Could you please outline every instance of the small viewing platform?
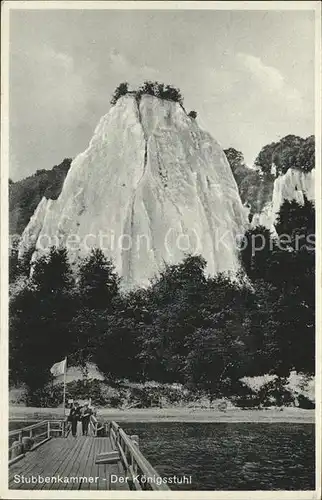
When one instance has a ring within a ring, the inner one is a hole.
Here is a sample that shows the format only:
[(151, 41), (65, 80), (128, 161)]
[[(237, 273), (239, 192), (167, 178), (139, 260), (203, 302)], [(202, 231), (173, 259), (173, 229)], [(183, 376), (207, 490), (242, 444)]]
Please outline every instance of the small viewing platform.
[(128, 436), (116, 422), (106, 423), (100, 426), (95, 417), (91, 417), (89, 436), (78, 435), (74, 438), (67, 428), (66, 422), (62, 420), (44, 421), (9, 432), (9, 489), (42, 490), (169, 490), (168, 486), (162, 483), (162, 479), (139, 449), (139, 436)]

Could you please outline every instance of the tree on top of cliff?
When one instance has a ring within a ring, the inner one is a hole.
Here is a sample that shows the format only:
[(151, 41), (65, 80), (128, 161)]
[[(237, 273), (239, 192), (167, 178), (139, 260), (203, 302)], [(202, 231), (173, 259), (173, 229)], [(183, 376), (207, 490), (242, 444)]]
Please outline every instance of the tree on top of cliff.
[(149, 81), (145, 81), (141, 87), (136, 92), (139, 97), (144, 94), (152, 95), (161, 99), (167, 100), (171, 100), (178, 103), (183, 104), (183, 98), (179, 89), (170, 85), (166, 85), (163, 83)]
[(145, 81), (138, 90), (139, 95), (146, 94), (150, 95), (155, 96), (157, 92), (157, 82), (147, 81)]
[[(137, 90), (133, 92), (138, 100), (145, 94), (157, 97), (161, 99), (167, 100), (171, 100), (179, 103), (182, 107), (183, 103), (183, 98), (180, 89), (176, 88), (176, 87), (155, 81), (155, 82), (148, 80), (143, 83)], [(111, 100), (111, 104), (114, 105), (119, 98), (129, 93), (128, 83), (126, 82), (120, 84), (116, 89)]]
[(183, 98), (179, 89), (169, 85), (167, 85), (165, 89), (164, 95), (161, 98), (172, 100), (181, 104), (183, 104)]
[(115, 90), (111, 100), (111, 105), (115, 105), (119, 98), (127, 94), (129, 90), (128, 88), (129, 84), (126, 82), (121, 82)]

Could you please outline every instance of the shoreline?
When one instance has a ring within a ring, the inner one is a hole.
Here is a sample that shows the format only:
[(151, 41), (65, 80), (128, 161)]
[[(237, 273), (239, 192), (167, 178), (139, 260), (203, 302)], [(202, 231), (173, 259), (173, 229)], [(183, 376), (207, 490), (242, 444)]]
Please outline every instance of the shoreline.
[[(97, 419), (113, 420), (120, 422), (153, 422), (222, 423), (292, 423), (315, 424), (315, 410), (308, 410), (297, 408), (285, 408), (253, 409), (245, 410), (233, 408), (222, 411), (215, 409), (185, 408), (159, 408), (137, 409), (97, 408)], [(39, 408), (16, 406), (9, 406), (9, 420), (26, 420), (63, 419), (63, 408)]]

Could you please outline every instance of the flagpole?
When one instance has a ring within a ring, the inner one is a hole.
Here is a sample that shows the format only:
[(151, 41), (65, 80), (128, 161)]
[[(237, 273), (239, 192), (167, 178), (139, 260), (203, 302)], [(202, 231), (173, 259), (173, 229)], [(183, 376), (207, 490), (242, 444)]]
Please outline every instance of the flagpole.
[(67, 363), (67, 357), (65, 357), (64, 377), (63, 392), (63, 403), (64, 415), (64, 419), (65, 421), (65, 417), (66, 399), (66, 381)]

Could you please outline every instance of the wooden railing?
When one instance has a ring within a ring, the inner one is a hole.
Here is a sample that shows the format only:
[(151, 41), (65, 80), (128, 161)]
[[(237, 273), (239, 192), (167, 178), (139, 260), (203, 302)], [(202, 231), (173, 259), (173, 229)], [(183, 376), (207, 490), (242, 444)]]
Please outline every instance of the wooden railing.
[[(162, 479), (157, 472), (143, 455), (140, 450), (137, 436), (128, 436), (122, 428), (115, 422), (100, 424), (93, 414), (90, 419), (90, 432), (95, 438), (101, 430), (104, 435), (110, 437), (115, 453), (118, 457), (117, 460), (121, 460), (127, 479), (128, 484), (132, 490), (169, 490), (168, 486), (162, 482)], [(39, 446), (53, 437), (66, 436), (66, 421), (62, 420), (46, 420), (15, 430), (9, 432), (9, 466), (24, 456), (26, 452), (34, 450)], [(149, 478), (154, 479), (149, 482)]]
[(49, 420), (50, 426), (50, 436), (53, 437), (63, 437), (66, 435), (67, 425), (67, 421), (65, 420), (51, 420), (50, 422)]
[(90, 416), (89, 427), (89, 433), (96, 437), (97, 435), (98, 422), (95, 416), (93, 415)]
[(109, 434), (106, 431), (106, 425), (104, 422), (103, 424), (98, 421), (95, 415), (91, 415), (90, 418), (89, 425), (89, 429), (91, 434), (96, 437), (98, 434), (98, 433), (102, 432), (105, 436)]
[[(122, 463), (129, 479), (128, 481), (132, 489), (139, 490), (169, 490), (169, 488), (166, 484), (162, 482), (162, 479), (157, 472), (143, 455), (140, 450), (137, 442), (130, 438), (120, 426), (116, 422), (112, 421), (110, 424), (109, 433), (111, 440), (117, 451), (119, 451)], [(148, 478), (154, 478), (149, 483)]]
[(9, 446), (8, 450), (9, 456), (9, 466), (24, 456), (26, 451), (30, 451), (33, 450), (53, 437), (64, 435), (65, 424), (63, 420), (45, 420), (31, 425), (14, 430), (9, 431)]

